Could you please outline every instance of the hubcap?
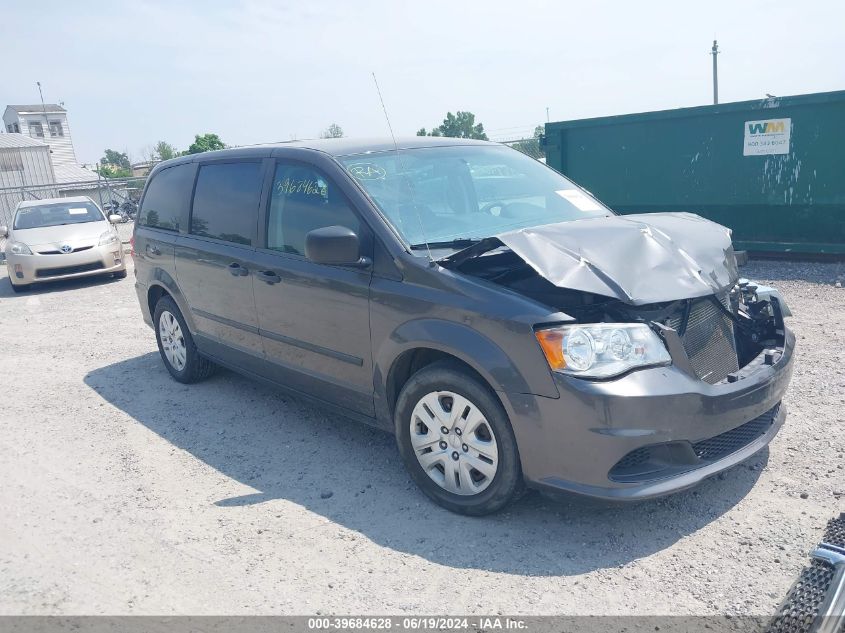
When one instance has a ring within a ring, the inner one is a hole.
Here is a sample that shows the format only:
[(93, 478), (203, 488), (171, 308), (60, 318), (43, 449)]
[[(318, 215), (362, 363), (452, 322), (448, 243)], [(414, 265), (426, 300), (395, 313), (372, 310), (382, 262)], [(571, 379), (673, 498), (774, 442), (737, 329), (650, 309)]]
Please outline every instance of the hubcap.
[(168, 311), (163, 311), (160, 316), (159, 323), (159, 332), (162, 349), (165, 357), (170, 365), (178, 371), (182, 371), (186, 363), (186, 347), (184, 337), (178, 321), (173, 314)]
[(493, 480), (497, 471), (498, 453), (496, 439), (491, 426), (477, 406), (465, 397), (449, 391), (435, 391), (422, 397), (413, 410), (410, 422), (410, 436), (415, 455), (423, 469), (434, 482), (447, 491), (460, 495), (475, 495), (485, 490)]

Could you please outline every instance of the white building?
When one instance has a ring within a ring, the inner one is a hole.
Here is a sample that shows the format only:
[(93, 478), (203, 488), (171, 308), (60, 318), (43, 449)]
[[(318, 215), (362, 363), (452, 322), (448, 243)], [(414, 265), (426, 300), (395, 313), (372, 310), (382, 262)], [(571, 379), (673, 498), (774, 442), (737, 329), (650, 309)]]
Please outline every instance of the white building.
[(50, 153), (50, 148), (48, 144), (21, 134), (0, 134), (0, 189), (54, 184), (56, 181)]
[(60, 183), (97, 180), (97, 175), (93, 172), (83, 168), (77, 163), (65, 108), (57, 104), (8, 105), (3, 116), (3, 125), (7, 133), (18, 134), (46, 143), (49, 147), (55, 176), (55, 182)]

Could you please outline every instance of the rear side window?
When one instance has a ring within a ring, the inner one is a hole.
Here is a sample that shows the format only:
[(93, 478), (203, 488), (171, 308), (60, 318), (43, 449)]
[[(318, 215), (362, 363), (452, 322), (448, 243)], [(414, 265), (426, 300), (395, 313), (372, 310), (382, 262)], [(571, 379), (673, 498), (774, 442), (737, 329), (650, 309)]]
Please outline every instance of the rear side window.
[(262, 179), (262, 165), (258, 162), (235, 162), (204, 165), (200, 167), (195, 191), (192, 211), (190, 233), (245, 245), (253, 244), (256, 230)]
[(293, 254), (305, 255), (305, 235), (313, 230), (330, 226), (341, 226), (351, 229), (360, 235), (360, 221), (335, 183), (314, 167), (293, 163), (280, 162), (277, 166), (272, 187), (267, 232), (267, 248)]
[(139, 224), (144, 226), (172, 231), (178, 231), (180, 227), (180, 219), (185, 216), (193, 183), (194, 166), (190, 164), (184, 164), (165, 169), (155, 174), (147, 187), (139, 214)]

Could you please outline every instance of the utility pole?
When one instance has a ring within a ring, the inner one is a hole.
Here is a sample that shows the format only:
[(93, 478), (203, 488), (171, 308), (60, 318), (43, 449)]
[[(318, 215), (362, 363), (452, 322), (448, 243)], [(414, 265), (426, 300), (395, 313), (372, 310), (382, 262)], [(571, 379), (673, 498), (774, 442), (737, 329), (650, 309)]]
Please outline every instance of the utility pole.
[(546, 110), (547, 123), (548, 122), (550, 121), (549, 116), (549, 108), (547, 105)]
[(719, 53), (718, 47), (717, 40), (713, 40), (713, 45), (711, 50), (711, 54), (713, 58), (713, 101), (714, 105), (719, 104), (718, 97), (718, 79), (717, 60), (717, 56)]
[(37, 83), (42, 106), (42, 109), (45, 119), (44, 137), (46, 140), (49, 130), (49, 122), (45, 104), (44, 102), (42, 90), (41, 85), (39, 80)]

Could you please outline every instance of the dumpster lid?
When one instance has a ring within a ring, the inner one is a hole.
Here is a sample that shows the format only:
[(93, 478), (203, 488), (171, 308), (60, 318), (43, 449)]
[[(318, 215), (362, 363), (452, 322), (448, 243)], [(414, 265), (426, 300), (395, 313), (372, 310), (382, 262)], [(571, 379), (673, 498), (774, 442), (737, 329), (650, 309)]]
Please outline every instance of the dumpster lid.
[(557, 223), (521, 229), (491, 237), (440, 260), (444, 267), (455, 268), (465, 261), (504, 246), (514, 252), (541, 276), (558, 287), (604, 295), (635, 305), (639, 305), (706, 296), (719, 292), (734, 284), (739, 277), (729, 229), (692, 213), (653, 213), (622, 216), (610, 216)]

